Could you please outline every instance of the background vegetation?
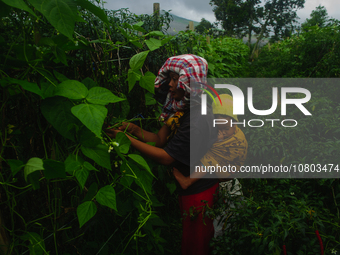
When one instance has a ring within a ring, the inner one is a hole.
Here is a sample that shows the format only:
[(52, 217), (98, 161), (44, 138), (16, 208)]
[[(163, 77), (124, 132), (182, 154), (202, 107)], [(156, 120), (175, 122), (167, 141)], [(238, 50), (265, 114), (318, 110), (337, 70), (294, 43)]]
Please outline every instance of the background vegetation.
[[(339, 28), (336, 24), (304, 28), (301, 33), (267, 45), (255, 54), (241, 40), (213, 33), (207, 41), (206, 33), (182, 32), (175, 36), (164, 34), (171, 20), (170, 14), (137, 16), (126, 9), (115, 11), (104, 10), (85, 0), (71, 1), (67, 0), (45, 1), (36, 0), (20, 1), (1, 0), (0, 5), (0, 60), (1, 70), (0, 171), (1, 253), (7, 254), (179, 254), (181, 228), (174, 181), (167, 168), (157, 165), (129, 147), (129, 141), (123, 134), (112, 141), (106, 137), (102, 129), (127, 120), (138, 124), (149, 130), (157, 130), (160, 106), (153, 98), (153, 83), (158, 69), (169, 56), (190, 53), (202, 56), (209, 61), (209, 77), (278, 77), (339, 78)], [(338, 179), (283, 180), (250, 179), (242, 181), (244, 196), (227, 198), (235, 207), (220, 202), (220, 207), (210, 212), (213, 216), (227, 210), (229, 214), (225, 235), (213, 241), (215, 255), (227, 251), (231, 254), (281, 254), (285, 246), (288, 254), (316, 254), (320, 249), (322, 239), (324, 252), (339, 251), (339, 218), (340, 188)], [(269, 163), (273, 164), (306, 163), (339, 164), (338, 153), (340, 145), (340, 121), (339, 87), (314, 86), (311, 90), (313, 97), (307, 108), (313, 112), (313, 119), (303, 119), (298, 110), (291, 115), (300, 118), (299, 126), (289, 131), (278, 128), (244, 129), (249, 145), (247, 164)], [(271, 101), (270, 91), (260, 86), (253, 103), (259, 108), (267, 108)], [(252, 118), (248, 112), (244, 118)]]

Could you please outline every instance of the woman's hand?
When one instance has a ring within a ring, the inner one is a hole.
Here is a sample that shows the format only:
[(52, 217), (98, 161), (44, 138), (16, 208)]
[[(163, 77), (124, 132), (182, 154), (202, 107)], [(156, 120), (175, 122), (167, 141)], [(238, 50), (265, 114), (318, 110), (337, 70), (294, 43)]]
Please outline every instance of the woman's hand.
[(118, 130), (122, 131), (126, 132), (125, 131), (131, 134), (134, 134), (137, 130), (139, 127), (136, 125), (132, 123), (124, 122), (123, 122), (121, 126), (118, 127)]
[(180, 185), (183, 190), (186, 190), (191, 184), (190, 177), (185, 177), (181, 172), (180, 173), (178, 169), (174, 168), (173, 169), (173, 174), (176, 179)]
[(106, 134), (111, 138), (115, 138), (118, 132), (125, 132), (125, 131), (131, 134), (135, 133), (138, 128), (138, 126), (132, 123), (123, 122), (122, 125), (116, 128), (110, 128), (105, 130)]
[(105, 132), (110, 138), (115, 138), (118, 132), (122, 132), (122, 131), (115, 129), (111, 128), (113, 129), (106, 129)]

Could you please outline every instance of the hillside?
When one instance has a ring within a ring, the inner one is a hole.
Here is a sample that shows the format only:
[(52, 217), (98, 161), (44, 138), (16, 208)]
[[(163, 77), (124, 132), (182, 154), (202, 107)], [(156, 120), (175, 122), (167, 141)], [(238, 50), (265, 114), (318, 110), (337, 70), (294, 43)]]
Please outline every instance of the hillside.
[[(172, 35), (173, 35), (180, 31), (186, 30), (186, 28), (189, 24), (189, 20), (190, 22), (191, 20), (180, 17), (173, 14), (169, 14), (173, 17), (173, 21), (170, 23), (170, 27), (167, 32)], [(200, 22), (194, 21), (194, 26), (197, 26), (199, 23)]]
[[(173, 14), (169, 14), (173, 17), (173, 21), (170, 24), (170, 28), (167, 30), (168, 34), (173, 35), (177, 34), (179, 31), (183, 31), (186, 30), (190, 20), (185, 18), (183, 18)], [(260, 41), (260, 46), (261, 46), (265, 45), (268, 41), (270, 39), (265, 38)], [(255, 35), (253, 35), (251, 41), (252, 44), (255, 43), (257, 39)], [(246, 37), (245, 37), (242, 39), (244, 43), (247, 43), (248, 42), (248, 38)], [(195, 27), (201, 22), (194, 21), (194, 27)]]

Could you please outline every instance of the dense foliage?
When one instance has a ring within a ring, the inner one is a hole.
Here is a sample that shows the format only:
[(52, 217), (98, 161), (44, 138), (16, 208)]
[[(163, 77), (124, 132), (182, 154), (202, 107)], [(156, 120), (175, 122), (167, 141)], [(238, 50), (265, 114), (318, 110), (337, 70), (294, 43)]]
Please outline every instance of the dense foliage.
[(252, 77), (288, 77), (307, 78), (311, 77), (318, 78), (327, 78), (340, 77), (339, 66), (340, 53), (339, 49), (340, 39), (339, 27), (335, 26), (322, 28), (316, 27), (310, 27), (307, 32), (304, 32), (299, 35), (294, 35), (291, 37), (273, 44), (268, 44), (261, 49), (260, 58), (254, 59)]
[(326, 8), (323, 6), (320, 5), (316, 7), (316, 9), (311, 12), (310, 17), (311, 18), (307, 18), (306, 21), (301, 24), (301, 29), (304, 31), (308, 31), (310, 27), (317, 26), (322, 28), (323, 27), (329, 27), (339, 25), (339, 20), (329, 17)]
[(228, 203), (220, 203), (221, 207), (218, 209), (227, 213), (226, 230), (224, 235), (214, 240), (214, 254), (263, 254), (330, 254), (337, 252), (340, 246), (339, 239), (339, 181), (332, 179), (308, 179), (304, 180), (294, 179), (250, 179), (243, 181), (243, 196), (230, 195), (227, 199)]
[[(228, 203), (220, 203), (220, 207), (215, 212), (225, 215), (226, 233), (213, 241), (215, 254), (220, 254), (222, 250), (228, 254), (297, 254), (334, 254), (339, 251), (340, 245), (339, 229), (340, 217), (339, 213), (340, 185), (338, 179), (245, 179), (241, 180), (243, 195), (237, 195), (229, 194), (229, 198), (221, 197)], [(265, 165), (314, 164), (319, 163), (323, 165), (332, 164), (339, 167), (340, 133), (340, 106), (338, 98), (340, 90), (337, 80), (323, 80), (315, 79), (312, 85), (307, 87), (313, 96), (306, 106), (313, 113), (313, 119), (303, 115), (298, 109), (293, 110), (286, 118), (298, 119), (298, 126), (293, 129), (285, 129), (276, 124), (274, 128), (267, 124), (261, 128), (244, 128), (249, 147), (246, 165), (255, 166), (261, 164)], [(282, 77), (313, 78), (339, 78), (339, 72), (339, 27), (334, 26), (324, 28), (309, 27), (306, 32), (273, 44), (268, 44), (261, 49), (258, 57), (251, 63), (250, 72), (252, 77), (263, 78), (278, 78)], [(256, 109), (267, 109), (271, 106), (272, 100), (271, 87), (266, 86), (265, 80), (254, 87), (254, 105)], [(278, 112), (268, 116), (260, 117), (247, 112), (244, 119), (278, 119), (282, 118)], [(246, 86), (241, 87), (246, 94)]]
[[(65, 0), (51, 1), (1, 1), (1, 16), (1, 113), (1, 244), (3, 253), (24, 253), (29, 249), (31, 254), (69, 254), (84, 253), (88, 254), (149, 253), (152, 249), (156, 254), (178, 251), (180, 244), (180, 226), (176, 198), (173, 194), (176, 187), (166, 168), (156, 165), (129, 148), (129, 140), (122, 134), (112, 141), (106, 137), (102, 129), (110, 125), (117, 125), (122, 121), (133, 121), (150, 130), (158, 129), (159, 106), (152, 97), (155, 75), (160, 67), (169, 56), (179, 54), (189, 49), (193, 45), (190, 40), (181, 44), (186, 49), (178, 48), (177, 39), (163, 34), (171, 20), (168, 14), (160, 15), (136, 15), (124, 9), (115, 12), (102, 9), (85, 0), (74, 2)], [(211, 60), (212, 68), (221, 73), (227, 63), (235, 63), (235, 68), (229, 68), (229, 75), (240, 71), (237, 59), (245, 58), (245, 53)], [(243, 48), (242, 43), (225, 40), (223, 46)], [(216, 50), (205, 43), (207, 52), (215, 57), (223, 47)]]
[[(339, 240), (340, 217), (339, 212), (340, 186), (339, 179), (241, 179), (243, 195), (228, 194), (228, 198), (221, 196), (219, 206), (213, 213), (225, 215), (226, 233), (213, 241), (215, 255), (225, 251), (229, 254), (282, 254), (284, 249), (290, 254), (320, 254), (320, 243), (318, 239), (319, 233), (323, 244), (322, 250), (327, 254), (339, 250), (340, 245)], [(338, 153), (340, 149), (340, 106), (337, 97), (340, 88), (338, 83), (328, 83), (315, 79), (313, 85), (307, 87), (312, 94), (312, 98), (306, 105), (307, 109), (312, 112), (313, 117), (303, 115), (300, 110), (291, 108), (286, 118), (297, 120), (298, 124), (293, 128), (282, 128), (280, 123), (282, 116), (277, 112), (267, 116), (256, 116), (248, 111), (243, 118), (247, 121), (251, 119), (262, 120), (265, 124), (260, 128), (241, 127), (247, 137), (249, 148), (245, 166), (284, 166), (295, 165), (301, 167), (309, 166), (312, 172), (313, 165), (318, 164), (322, 165), (323, 171), (332, 167), (333, 177), (337, 177), (340, 170)], [(254, 108), (259, 109), (267, 109), (271, 106), (272, 100), (271, 89), (263, 78), (254, 87)], [(274, 119), (279, 120), (273, 126), (265, 119)], [(280, 80), (272, 80), (279, 87)], [(241, 84), (241, 88), (246, 92), (246, 87)], [(298, 84), (291, 80), (293, 86)]]
[(304, 6), (305, 0), (269, 0), (265, 1), (257, 0), (226, 0), (211, 0), (210, 3), (213, 7), (213, 10), (216, 18), (221, 24), (228, 36), (237, 36), (241, 38), (245, 36), (248, 38), (248, 44), (250, 47), (252, 35), (257, 35), (254, 51), (263, 37), (271, 37), (274, 41), (288, 36), (293, 32), (297, 22), (297, 16), (296, 11)]
[(210, 35), (212, 35), (214, 30), (216, 30), (216, 25), (207, 20), (203, 18), (202, 18), (199, 24), (195, 27), (195, 31), (200, 34), (204, 34), (206, 33)]
[[(249, 48), (241, 40), (224, 36), (208, 38), (190, 31), (171, 36), (164, 34), (171, 20), (170, 15), (136, 15), (125, 9), (114, 11), (104, 10), (85, 0), (70, 1), (64, 0), (46, 1), (42, 0), (14, 1), (2, 0), (0, 4), (0, 63), (1, 69), (0, 172), (0, 227), (1, 253), (8, 254), (115, 254), (167, 254), (179, 252), (181, 227), (174, 180), (167, 168), (156, 164), (131, 148), (129, 141), (123, 133), (111, 141), (102, 130), (128, 120), (154, 132), (159, 126), (160, 105), (153, 99), (155, 74), (169, 56), (190, 53), (205, 57), (209, 63), (209, 77), (339, 77), (338, 27), (312, 28), (299, 36), (294, 36), (279, 43), (267, 45), (253, 62), (249, 63)], [(221, 250), (246, 254), (279, 254), (284, 242), (290, 254), (314, 254), (318, 244), (313, 231), (319, 230), (328, 253), (331, 249), (339, 249), (339, 182), (335, 180), (254, 180), (242, 180), (244, 196), (229, 198), (236, 201), (233, 213), (240, 216), (229, 218), (230, 227), (224, 236), (214, 242), (215, 254)], [(247, 164), (268, 163), (335, 163), (340, 144), (338, 87), (327, 90), (319, 86), (312, 89), (313, 97), (307, 108), (316, 114), (312, 121), (301, 118), (299, 127), (286, 132), (279, 128), (244, 129), (249, 145)], [(271, 100), (270, 91), (262, 86), (254, 101), (257, 107), (267, 108)], [(226, 209), (222, 202), (221, 207), (211, 211), (212, 215)], [(253, 117), (247, 111), (245, 118)], [(301, 117), (297, 111), (292, 115)]]
[[(227, 204), (221, 203), (220, 210), (228, 214), (226, 233), (214, 241), (215, 254), (219, 254), (222, 250), (234, 254), (283, 254), (285, 249), (287, 254), (335, 254), (340, 249), (339, 236), (339, 193), (340, 185), (338, 179), (250, 179), (240, 181), (243, 185), (243, 196), (230, 195)], [(284, 129), (278, 126), (272, 128), (269, 124), (260, 129), (251, 129), (247, 127), (244, 131), (249, 143), (249, 149), (246, 165), (269, 164), (273, 165), (306, 164), (332, 164), (339, 165), (340, 133), (340, 107), (338, 97), (340, 91), (337, 80), (322, 80), (314, 79), (313, 85), (307, 87), (313, 96), (306, 106), (313, 113), (313, 119), (303, 115), (297, 108), (289, 114), (286, 118), (298, 119), (299, 125), (293, 129)], [(340, 42), (338, 25), (322, 28), (315, 26), (307, 29), (302, 33), (273, 44), (268, 43), (260, 51), (258, 57), (251, 63), (250, 76), (260, 78), (279, 78), (284, 77), (309, 78), (339, 78), (339, 54), (337, 46)], [(254, 88), (254, 104), (257, 109), (268, 109), (271, 104), (272, 97), (270, 88), (261, 83)], [(282, 117), (277, 113), (263, 117), (256, 116), (248, 112), (244, 119), (278, 119)]]

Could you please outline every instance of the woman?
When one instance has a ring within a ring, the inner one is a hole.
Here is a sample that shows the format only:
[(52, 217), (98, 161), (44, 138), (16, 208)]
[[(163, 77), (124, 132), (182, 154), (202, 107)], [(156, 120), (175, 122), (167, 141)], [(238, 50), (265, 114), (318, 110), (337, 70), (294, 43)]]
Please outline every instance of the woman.
[[(216, 139), (216, 135), (207, 124), (212, 122), (212, 115), (201, 116), (200, 106), (198, 101), (201, 90), (193, 87), (193, 83), (200, 84), (205, 84), (206, 82), (208, 67), (206, 60), (197, 56), (188, 54), (169, 58), (159, 71), (155, 83), (155, 88), (164, 91), (164, 86), (169, 86), (167, 91), (160, 120), (165, 123), (157, 134), (142, 130), (137, 126), (131, 123), (126, 123), (118, 129), (121, 131), (126, 130), (133, 135), (139, 138), (139, 141), (129, 136), (132, 146), (142, 153), (161, 164), (174, 166), (177, 169), (185, 176), (190, 176), (190, 160), (192, 164), (199, 161)], [(217, 180), (211, 179), (200, 179), (190, 186), (188, 189), (184, 190), (179, 187), (179, 199), (180, 207), (183, 218), (182, 254), (191, 254), (202, 255), (209, 254), (210, 250), (209, 243), (214, 233), (212, 219), (206, 218), (204, 214), (206, 206), (213, 207), (213, 202), (214, 194), (218, 185)], [(156, 147), (146, 144), (146, 142), (156, 142)], [(112, 130), (112, 137), (117, 131)]]

